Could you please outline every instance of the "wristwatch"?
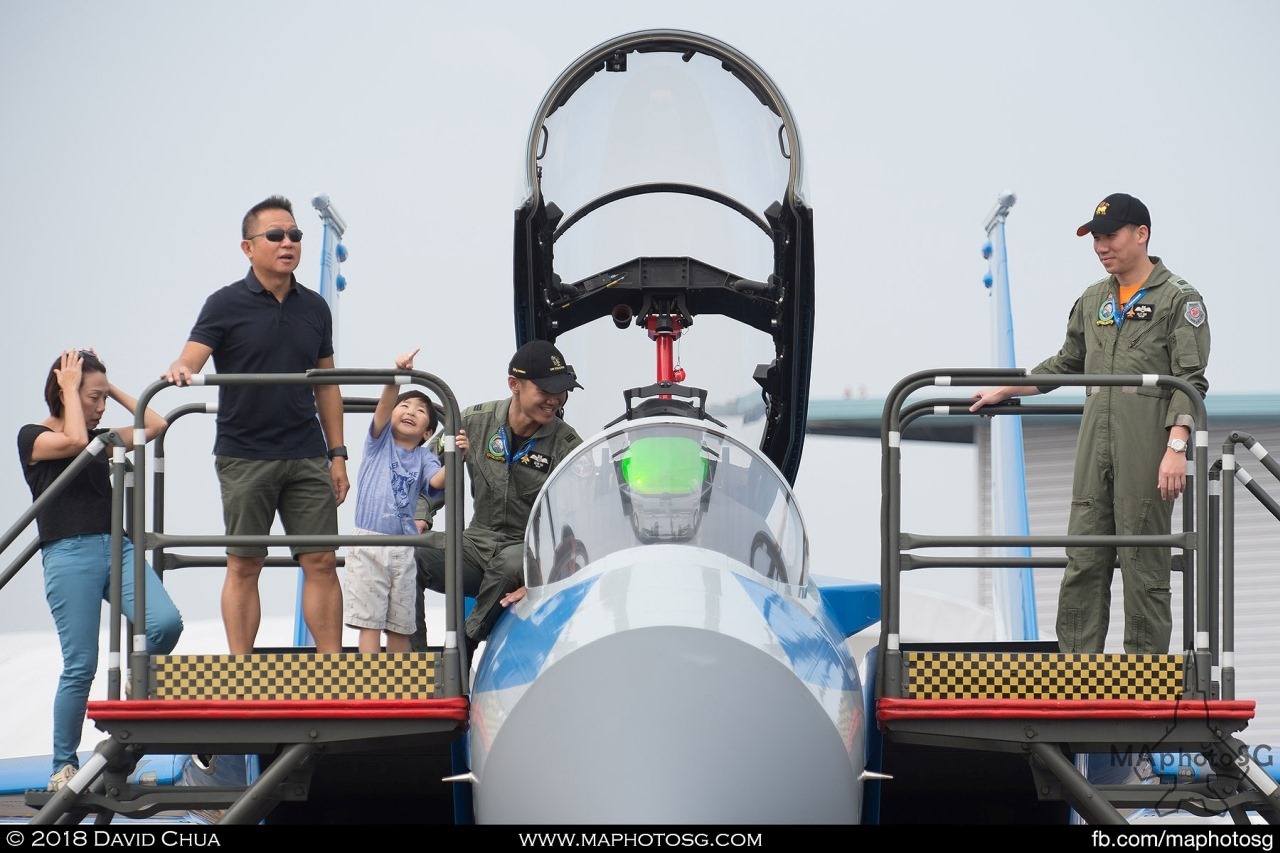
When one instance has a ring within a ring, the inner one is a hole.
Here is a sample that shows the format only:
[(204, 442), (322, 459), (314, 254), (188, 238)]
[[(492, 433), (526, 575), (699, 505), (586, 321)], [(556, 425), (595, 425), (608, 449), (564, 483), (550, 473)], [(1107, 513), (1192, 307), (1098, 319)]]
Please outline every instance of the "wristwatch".
[(327, 457), (331, 460), (339, 457), (345, 459), (349, 459), (347, 448), (341, 445), (332, 448), (327, 451)]
[(1187, 447), (1187, 441), (1175, 438), (1168, 441), (1167, 447), (1178, 453), (1182, 453), (1186, 451)]

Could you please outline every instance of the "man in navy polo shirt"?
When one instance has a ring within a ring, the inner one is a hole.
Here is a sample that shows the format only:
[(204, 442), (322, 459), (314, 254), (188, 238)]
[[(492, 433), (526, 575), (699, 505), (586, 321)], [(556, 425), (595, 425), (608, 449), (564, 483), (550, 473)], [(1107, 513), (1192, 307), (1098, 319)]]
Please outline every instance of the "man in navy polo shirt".
[[(344, 500), (349, 488), (343, 439), (343, 407), (339, 385), (220, 385), (215, 452), (227, 535), (268, 535), (277, 511), (287, 535), (338, 535), (336, 506)], [(333, 325), (329, 306), (321, 296), (299, 284), (293, 274), (301, 258), (301, 236), (288, 199), (275, 195), (253, 206), (243, 218), (241, 248), (252, 266), (244, 278), (214, 292), (206, 301), (182, 351), (162, 378), (181, 386), (188, 384), (212, 355), (217, 372), (227, 374), (265, 373), (296, 374), (315, 368), (334, 368)], [(341, 652), (342, 604), (334, 550), (327, 546), (293, 546), (292, 552), (303, 572), (303, 615), (320, 653)], [(266, 546), (228, 546), (228, 565), (220, 604), (231, 654), (251, 653), (262, 616), (257, 582), (267, 554)]]

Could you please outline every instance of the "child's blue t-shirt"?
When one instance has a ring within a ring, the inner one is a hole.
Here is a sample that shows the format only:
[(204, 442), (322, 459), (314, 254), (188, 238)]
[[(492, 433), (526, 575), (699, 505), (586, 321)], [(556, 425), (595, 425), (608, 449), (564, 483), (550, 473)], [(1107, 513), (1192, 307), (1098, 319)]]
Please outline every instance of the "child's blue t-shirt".
[(361, 462), (358, 477), (355, 525), (362, 529), (391, 535), (402, 534), (413, 535), (417, 533), (414, 516), (419, 494), (438, 497), (443, 491), (430, 488), (429, 481), (432, 475), (442, 467), (437, 456), (424, 444), (407, 451), (395, 443), (389, 423), (378, 438), (372, 436), (372, 423), (366, 434), (364, 457)]

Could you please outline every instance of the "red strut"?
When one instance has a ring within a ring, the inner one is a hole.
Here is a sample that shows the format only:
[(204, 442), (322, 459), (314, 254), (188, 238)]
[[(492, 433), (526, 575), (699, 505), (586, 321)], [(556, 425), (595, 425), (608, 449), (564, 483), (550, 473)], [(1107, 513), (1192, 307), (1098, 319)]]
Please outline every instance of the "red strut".
[[(680, 383), (686, 378), (685, 370), (674, 365), (674, 341), (678, 339), (683, 331), (680, 318), (676, 316), (651, 314), (647, 319), (646, 325), (650, 338), (657, 343), (657, 382)], [(659, 316), (669, 320), (671, 328), (658, 329)], [(661, 394), (659, 399), (669, 399), (671, 395)]]

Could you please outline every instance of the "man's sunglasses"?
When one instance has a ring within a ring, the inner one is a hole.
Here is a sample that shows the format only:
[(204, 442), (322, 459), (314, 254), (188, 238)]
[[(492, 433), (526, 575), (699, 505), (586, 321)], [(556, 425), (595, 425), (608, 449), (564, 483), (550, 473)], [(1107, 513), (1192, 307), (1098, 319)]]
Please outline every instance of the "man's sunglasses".
[(297, 228), (286, 229), (273, 228), (246, 238), (250, 240), (260, 237), (264, 237), (268, 242), (278, 243), (282, 242), (286, 236), (293, 242), (301, 242), (303, 235), (302, 230)]

